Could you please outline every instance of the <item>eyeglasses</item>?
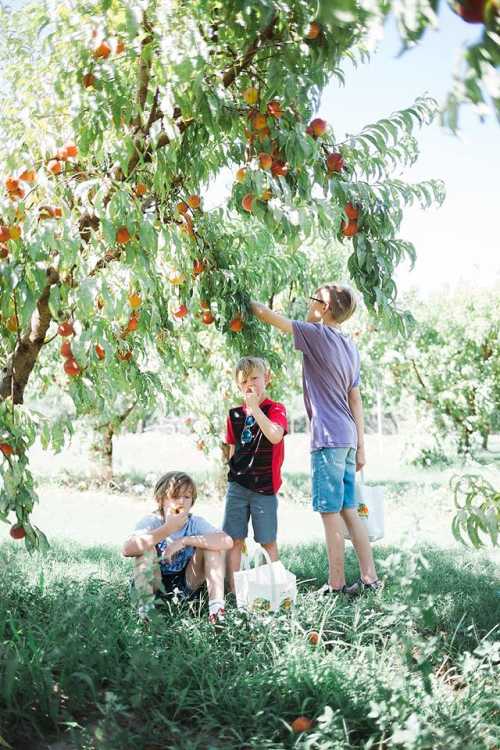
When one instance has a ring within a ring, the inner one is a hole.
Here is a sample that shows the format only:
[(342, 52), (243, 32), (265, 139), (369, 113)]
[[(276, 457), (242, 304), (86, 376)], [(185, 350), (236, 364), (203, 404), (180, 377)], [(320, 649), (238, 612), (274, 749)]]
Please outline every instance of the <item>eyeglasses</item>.
[(314, 297), (309, 297), (310, 300), (315, 301), (322, 304), (327, 304), (324, 300)]
[(244, 422), (244, 427), (241, 434), (240, 440), (242, 445), (246, 445), (250, 443), (253, 439), (253, 434), (251, 428), (255, 423), (256, 421), (253, 415), (247, 415)]

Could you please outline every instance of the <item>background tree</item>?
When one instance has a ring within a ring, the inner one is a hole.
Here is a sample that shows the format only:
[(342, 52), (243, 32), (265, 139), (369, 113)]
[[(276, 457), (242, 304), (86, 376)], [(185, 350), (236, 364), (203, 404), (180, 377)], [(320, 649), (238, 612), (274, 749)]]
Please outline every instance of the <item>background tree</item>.
[[(404, 331), (406, 321), (395, 308), (396, 289), (392, 276), (397, 263), (415, 253), (411, 244), (397, 238), (405, 206), (417, 202), (425, 207), (444, 198), (441, 183), (407, 184), (395, 175), (418, 157), (414, 129), (433, 120), (436, 105), (426, 98), (338, 143), (333, 128), (314, 115), (320, 92), (332, 74), (342, 79), (342, 60), (362, 59), (384, 14), (378, 6), (370, 11), (349, 2), (341, 11), (331, 2), (229, 3), (195, 0), (188, 3), (122, 3), (31, 5), (19, 12), (3, 13), (2, 59), (5, 63), (6, 90), (14, 91), (1, 118), (4, 189), (0, 200), (2, 264), (0, 268), (3, 368), (0, 380), (2, 460), (1, 517), (14, 510), (32, 546), (38, 537), (28, 520), (35, 496), (25, 454), (40, 425), (22, 404), (35, 372), (50, 379), (64, 377), (77, 415), (85, 414), (125, 393), (162, 394), (173, 404), (178, 383), (196, 365), (209, 372), (211, 358), (199, 356), (206, 330), (212, 326), (220, 332), (220, 357), (231, 362), (240, 352), (257, 351), (268, 356), (276, 372), (285, 354), (268, 330), (246, 315), (249, 296), (272, 300), (279, 296), (309, 294), (309, 246), (319, 238), (348, 243), (349, 271), (369, 307)], [(205, 212), (203, 197), (209, 183), (226, 167), (236, 172), (232, 193), (222, 206)], [(69, 350), (56, 376), (44, 364), (64, 342)]]

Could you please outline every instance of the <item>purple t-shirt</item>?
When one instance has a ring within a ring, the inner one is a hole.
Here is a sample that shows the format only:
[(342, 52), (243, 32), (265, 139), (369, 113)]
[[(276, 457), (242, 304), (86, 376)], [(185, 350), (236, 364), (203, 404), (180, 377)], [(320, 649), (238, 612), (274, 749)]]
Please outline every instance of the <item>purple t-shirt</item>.
[(292, 321), (295, 348), (303, 353), (303, 384), (305, 408), (311, 423), (311, 451), (326, 448), (346, 447), (357, 448), (357, 434), (355, 422), (348, 403), (348, 395), (351, 389), (359, 385), (360, 373), (360, 360), (357, 348), (351, 339), (337, 330), (321, 323), (309, 323), (298, 321)]

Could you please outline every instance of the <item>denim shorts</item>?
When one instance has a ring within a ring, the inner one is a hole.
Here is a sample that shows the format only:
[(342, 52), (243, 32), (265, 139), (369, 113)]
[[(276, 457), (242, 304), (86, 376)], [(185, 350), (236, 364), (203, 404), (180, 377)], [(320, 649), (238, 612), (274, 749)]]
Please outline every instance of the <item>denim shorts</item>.
[(356, 450), (352, 448), (342, 448), (325, 448), (313, 451), (311, 455), (312, 483), (312, 494), (313, 510), (323, 513), (332, 512), (339, 512), (343, 509), (356, 508), (357, 504), (355, 493)]
[(186, 579), (186, 570), (188, 563), (185, 568), (180, 571), (173, 573), (162, 573), (161, 577), (162, 579), (163, 591), (157, 592), (157, 598), (163, 599), (177, 596), (180, 600), (185, 601), (197, 598), (200, 593), (200, 589), (196, 590), (192, 590), (189, 586)]
[(275, 541), (277, 537), (277, 515), (278, 499), (276, 495), (265, 495), (257, 493), (234, 482), (229, 482), (226, 498), (223, 526), (223, 531), (234, 539), (246, 539), (248, 532), (248, 523), (251, 516), (255, 541), (261, 544), (267, 544)]

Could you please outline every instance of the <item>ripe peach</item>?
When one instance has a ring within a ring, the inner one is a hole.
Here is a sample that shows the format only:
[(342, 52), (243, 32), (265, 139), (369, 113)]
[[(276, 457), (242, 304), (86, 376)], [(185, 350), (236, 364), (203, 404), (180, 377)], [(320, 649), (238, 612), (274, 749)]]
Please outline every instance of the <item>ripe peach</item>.
[(70, 158), (75, 158), (78, 154), (78, 148), (75, 143), (69, 142), (68, 142), (63, 147), (66, 153), (66, 156)]
[(11, 176), (6, 179), (5, 184), (7, 191), (7, 192), (11, 193), (17, 191), (19, 188), (19, 180)]
[(116, 235), (116, 242), (119, 244), (127, 244), (130, 240), (130, 234), (127, 228), (127, 227), (122, 226), (117, 230)]
[(281, 105), (281, 103), (277, 100), (271, 100), (267, 105), (267, 111), (269, 115), (275, 118), (279, 119), (283, 115), (283, 111)]
[(321, 28), (318, 22), (314, 21), (310, 24), (307, 34), (306, 32), (306, 39), (311, 40), (315, 40), (319, 35), (321, 31)]
[(99, 360), (103, 360), (105, 357), (105, 351), (103, 347), (99, 344), (95, 344), (95, 352)]
[(132, 351), (128, 350), (119, 350), (117, 354), (118, 359), (122, 361), (127, 361), (128, 363), (132, 357)]
[(293, 721), (291, 725), (293, 732), (298, 733), (305, 732), (311, 729), (313, 723), (312, 720), (305, 716), (299, 716)]
[(71, 377), (75, 377), (81, 374), (81, 370), (78, 364), (74, 358), (72, 357), (65, 360), (64, 366), (64, 370), (67, 375)]
[(266, 128), (267, 126), (267, 120), (266, 116), (260, 113), (257, 113), (253, 119), (253, 123), (254, 129), (260, 131)]
[(188, 204), (191, 209), (196, 209), (200, 208), (201, 203), (201, 199), (200, 196), (196, 195), (192, 195), (187, 198), (187, 202)]
[(358, 233), (358, 226), (356, 221), (350, 221), (346, 224), (343, 220), (341, 226), (342, 234), (347, 237), (352, 237)]
[(36, 174), (35, 170), (31, 169), (26, 169), (20, 174), (19, 178), (20, 180), (31, 184), (32, 183), (36, 181)]
[(87, 73), (82, 76), (82, 82), (84, 87), (87, 88), (94, 87), (96, 82), (96, 79), (94, 75), (90, 72)]
[(359, 215), (359, 209), (356, 207), (350, 202), (346, 205), (344, 210), (350, 221), (354, 221), (358, 219)]
[(288, 166), (283, 161), (279, 160), (275, 160), (272, 165), (271, 169), (272, 175), (276, 177), (279, 176), (286, 176), (288, 172)]
[(259, 164), (262, 169), (266, 170), (270, 170), (272, 166), (273, 162), (272, 156), (267, 153), (263, 152), (259, 154)]
[(138, 324), (138, 318), (137, 316), (133, 314), (130, 318), (127, 325), (126, 330), (128, 332), (133, 332), (137, 330)]
[(185, 215), (189, 209), (188, 205), (186, 202), (182, 201), (177, 204), (176, 208), (178, 212), (179, 213)]
[(193, 261), (193, 276), (195, 277), (199, 275), (205, 271), (205, 265), (202, 260), (196, 259), (198, 260)]
[(100, 44), (96, 46), (94, 50), (93, 55), (95, 59), (106, 59), (110, 55), (111, 51), (111, 47), (107, 41), (103, 39)]
[(244, 181), (246, 177), (247, 171), (244, 167), (238, 169), (235, 176), (235, 180), (240, 183)]
[(0, 259), (7, 259), (9, 255), (9, 251), (6, 245), (0, 243)]
[(16, 540), (21, 540), (26, 536), (26, 532), (24, 528), (21, 524), (15, 524), (11, 526), (9, 533), (12, 538)]
[(117, 39), (116, 43), (115, 52), (117, 54), (122, 54), (125, 50), (125, 44), (123, 40), (121, 39)]
[(313, 137), (321, 137), (326, 132), (327, 126), (327, 122), (320, 118), (314, 118), (309, 125), (309, 128), (311, 128)]
[(173, 311), (173, 315), (177, 318), (180, 319), (184, 318), (188, 313), (188, 309), (185, 304), (181, 304)]
[(243, 98), (246, 103), (251, 106), (255, 104), (258, 100), (259, 94), (258, 90), (254, 87), (248, 87), (243, 93)]
[(10, 444), (6, 443), (0, 443), (0, 450), (3, 454), (3, 455), (7, 457), (12, 455), (14, 453), (14, 449)]
[(320, 636), (318, 632), (314, 630), (310, 632), (308, 636), (308, 640), (311, 645), (315, 646), (318, 644), (320, 640)]
[(7, 242), (11, 237), (10, 229), (4, 225), (0, 225), (0, 242)]
[(73, 324), (69, 321), (63, 321), (58, 327), (58, 334), (63, 337), (68, 337), (75, 334)]
[(62, 357), (67, 358), (73, 357), (70, 341), (66, 340), (61, 344), (60, 351), (60, 353)]
[(327, 168), (330, 173), (341, 172), (344, 167), (344, 159), (340, 153), (332, 153), (328, 155), (326, 160)]
[(142, 300), (141, 296), (137, 293), (133, 293), (128, 296), (128, 300), (129, 304), (132, 309), (137, 309), (142, 304)]
[(144, 195), (148, 192), (148, 188), (147, 187), (144, 183), (140, 182), (136, 185), (135, 191), (136, 195), (140, 197)]
[(209, 311), (205, 311), (202, 316), (202, 320), (205, 325), (209, 325), (213, 323), (215, 319), (214, 315)]
[(62, 170), (62, 166), (61, 162), (57, 159), (52, 159), (48, 161), (47, 167), (48, 171), (55, 175), (56, 175), (60, 174)]
[(252, 212), (254, 197), (252, 194), (246, 194), (243, 198), (241, 204), (242, 208), (246, 211), (248, 212)]
[(239, 333), (243, 329), (244, 325), (244, 323), (242, 319), (238, 316), (231, 320), (229, 327), (232, 332)]

